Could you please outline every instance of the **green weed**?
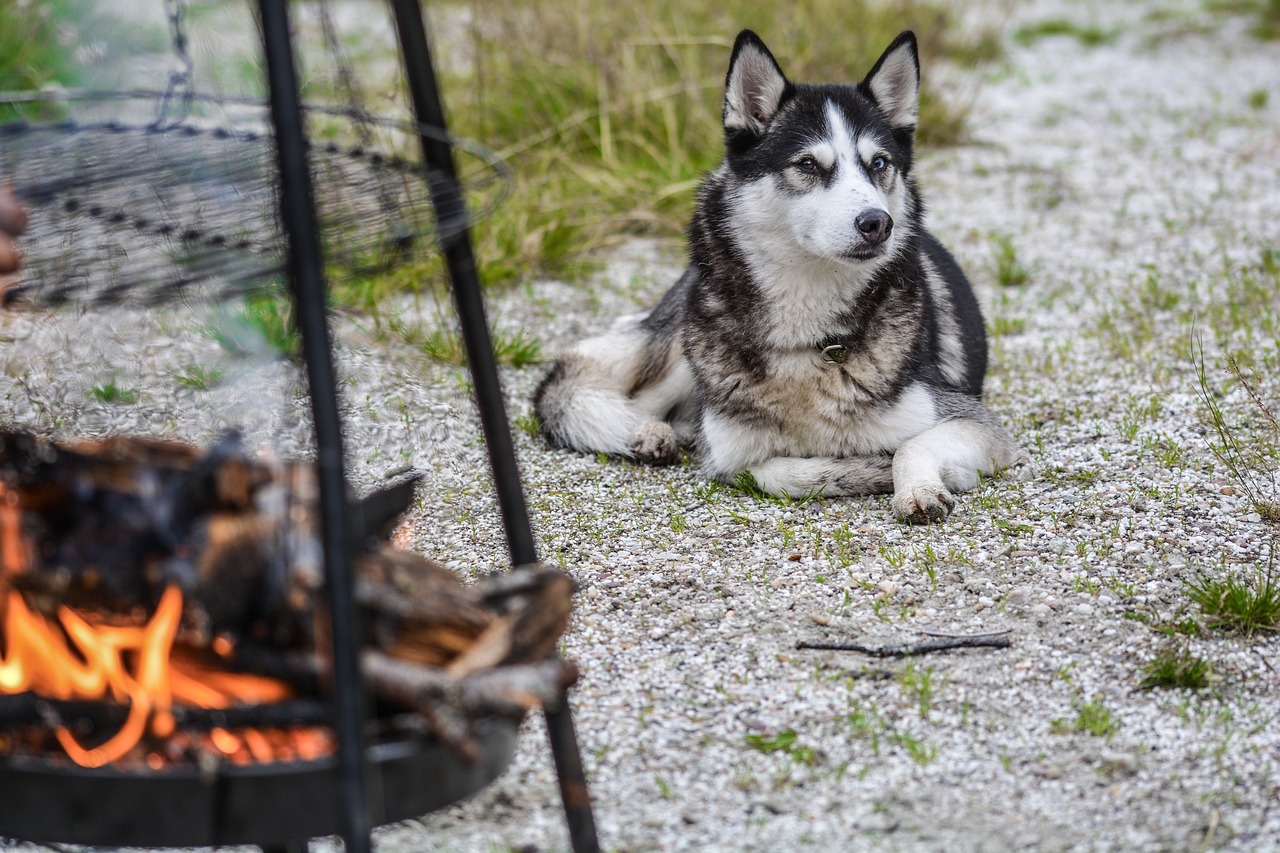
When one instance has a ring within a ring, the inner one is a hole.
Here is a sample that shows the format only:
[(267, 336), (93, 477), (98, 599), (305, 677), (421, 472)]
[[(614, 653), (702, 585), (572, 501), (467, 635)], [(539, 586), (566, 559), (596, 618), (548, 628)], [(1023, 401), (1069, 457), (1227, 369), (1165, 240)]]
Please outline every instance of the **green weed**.
[(1280, 631), (1280, 587), (1274, 579), (1274, 557), (1275, 551), (1273, 546), (1269, 563), (1265, 570), (1259, 568), (1254, 578), (1250, 579), (1240, 574), (1232, 574), (1223, 579), (1216, 579), (1203, 575), (1185, 583), (1186, 592), (1200, 608), (1209, 627), (1237, 632), (1250, 636), (1260, 631)]
[(223, 371), (216, 369), (209, 369), (199, 365), (191, 364), (183, 367), (179, 372), (174, 375), (175, 380), (182, 386), (199, 391), (207, 391), (219, 384), (223, 378)]
[(1085, 733), (1098, 737), (1110, 737), (1118, 730), (1119, 724), (1114, 718), (1110, 710), (1099, 699), (1078, 704), (1075, 718), (1069, 721), (1063, 718), (1055, 718), (1050, 725), (1051, 731), (1058, 734), (1073, 733)]
[(1042, 39), (1052, 37), (1068, 37), (1076, 39), (1085, 46), (1094, 47), (1112, 42), (1119, 36), (1116, 31), (1102, 29), (1094, 26), (1078, 24), (1065, 18), (1054, 18), (1021, 27), (1014, 32), (1013, 39), (1020, 44), (1028, 46)]
[(140, 396), (139, 391), (121, 386), (113, 379), (89, 389), (89, 396), (101, 403), (129, 405), (137, 402)]
[[(1198, 344), (1198, 350), (1194, 365), (1198, 381), (1198, 396), (1215, 437), (1210, 443), (1210, 448), (1216, 458), (1223, 464), (1259, 515), (1270, 521), (1280, 522), (1280, 440), (1280, 420), (1259, 394), (1256, 382), (1247, 377), (1235, 358), (1227, 356), (1227, 369), (1252, 401), (1253, 423), (1241, 426), (1231, 420), (1220, 401), (1221, 397), (1209, 381), (1202, 342)], [(1244, 434), (1244, 427), (1251, 427), (1249, 436)]]
[(1013, 287), (1025, 284), (1030, 280), (1030, 272), (1019, 260), (1017, 250), (1010, 235), (996, 234), (991, 237), (995, 243), (996, 281), (1001, 285), (1007, 287)]
[[(392, 331), (407, 344), (419, 350), (431, 360), (442, 364), (462, 366), (467, 363), (466, 351), (459, 332), (451, 325), (443, 325), (425, 331), (419, 327), (408, 326), (394, 319), (389, 325)], [(500, 329), (491, 329), (490, 336), (493, 351), (497, 362), (515, 367), (522, 367), (539, 364), (543, 359), (540, 341), (521, 330), (510, 332)]]
[(1201, 689), (1210, 686), (1215, 677), (1212, 662), (1194, 655), (1186, 646), (1170, 645), (1161, 649), (1151, 661), (1143, 665), (1138, 689), (1167, 688), (1178, 688)]
[(795, 761), (806, 766), (814, 766), (817, 762), (817, 752), (811, 747), (805, 746), (799, 743), (797, 732), (788, 729), (771, 736), (751, 733), (745, 734), (745, 741), (749, 747), (765, 754), (780, 752), (787, 754)]
[(889, 735), (889, 740), (903, 747), (911, 758), (919, 765), (924, 766), (932, 762), (937, 756), (937, 748), (927, 744), (920, 738), (909, 732), (900, 732)]
[(902, 672), (898, 676), (897, 681), (902, 690), (917, 706), (921, 718), (927, 719), (930, 711), (936, 690), (940, 685), (934, 683), (934, 670), (932, 666), (924, 668), (918, 668), (913, 661), (908, 661)]
[(514, 417), (514, 424), (522, 431), (531, 438), (536, 438), (540, 432), (541, 426), (540, 420), (534, 412), (530, 411)]

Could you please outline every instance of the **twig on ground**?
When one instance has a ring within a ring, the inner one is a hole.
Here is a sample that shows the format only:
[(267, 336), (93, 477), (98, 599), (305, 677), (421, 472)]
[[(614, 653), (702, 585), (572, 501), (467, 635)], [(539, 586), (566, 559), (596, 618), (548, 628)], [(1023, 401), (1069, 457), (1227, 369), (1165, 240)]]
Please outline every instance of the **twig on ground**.
[(888, 657), (911, 656), (933, 652), (964, 648), (986, 647), (991, 648), (1008, 648), (1011, 644), (1006, 632), (998, 634), (985, 634), (961, 636), (945, 636), (935, 637), (916, 643), (897, 644), (878, 647), (871, 647), (856, 643), (842, 642), (815, 642), (801, 641), (796, 644), (796, 649), (844, 651), (853, 651), (877, 657)]

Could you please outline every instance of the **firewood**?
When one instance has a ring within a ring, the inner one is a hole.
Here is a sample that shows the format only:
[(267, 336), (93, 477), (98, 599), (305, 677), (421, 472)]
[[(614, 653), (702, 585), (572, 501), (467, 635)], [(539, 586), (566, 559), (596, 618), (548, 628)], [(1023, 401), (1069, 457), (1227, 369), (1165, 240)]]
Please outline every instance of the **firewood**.
[[(319, 549), (318, 497), (314, 469), (307, 462), (267, 463), (248, 458), (235, 434), (204, 451), (169, 442), (124, 438), (62, 446), (23, 434), (0, 432), (0, 581), (22, 592), (28, 606), (49, 616), (63, 605), (95, 611), (100, 619), (140, 624), (165, 591), (176, 585), (182, 591), (183, 621), (178, 633), (184, 655), (205, 655), (199, 665), (282, 679), (312, 698), (327, 680), (329, 636)], [(573, 666), (552, 656), (569, 623), (574, 583), (563, 572), (542, 563), (468, 585), (443, 565), (384, 542), (413, 497), (415, 481), (406, 479), (351, 505), (360, 551), (355, 555), (356, 601), (368, 638), (361, 657), (371, 691), (386, 704), (414, 710), (434, 734), (464, 757), (476, 754), (474, 720), (481, 715), (521, 716), (539, 705), (554, 707), (577, 676)], [(48, 714), (109, 729), (127, 717), (127, 707), (108, 703), (61, 703), (0, 696), (0, 729), (15, 715)], [(208, 713), (208, 720), (251, 719), (253, 706)], [(200, 711), (174, 711), (198, 730), (205, 724)], [(226, 647), (209, 651), (215, 640)]]

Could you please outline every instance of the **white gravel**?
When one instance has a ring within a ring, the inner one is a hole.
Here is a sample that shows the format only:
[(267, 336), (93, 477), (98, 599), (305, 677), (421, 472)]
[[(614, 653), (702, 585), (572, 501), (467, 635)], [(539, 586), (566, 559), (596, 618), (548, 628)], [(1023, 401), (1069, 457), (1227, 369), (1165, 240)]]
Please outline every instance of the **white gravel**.
[[(1243, 270), (1280, 241), (1280, 53), (1248, 34), (1248, 19), (1203, 13), (1197, 3), (1063, 3), (1013, 6), (1008, 28), (1067, 15), (1116, 34), (1095, 47), (1066, 36), (1008, 45), (1008, 59), (977, 70), (951, 69), (947, 89), (974, 100), (972, 144), (924, 154), (920, 165), (934, 229), (971, 274), (994, 330), (988, 399), (1030, 451), (1038, 474), (1026, 481), (997, 478), (964, 497), (947, 523), (923, 529), (896, 525), (884, 497), (783, 505), (708, 486), (693, 466), (653, 469), (557, 451), (516, 430), (528, 496), (544, 556), (565, 566), (583, 587), (564, 651), (584, 672), (572, 698), (602, 841), (607, 850), (1108, 851), (1280, 850), (1280, 683), (1276, 635), (1181, 638), (1219, 674), (1214, 690), (1136, 690), (1142, 665), (1171, 640), (1133, 615), (1162, 620), (1193, 612), (1183, 582), (1266, 565), (1278, 530), (1259, 519), (1211, 453), (1190, 352), (1193, 332), (1201, 334), (1211, 380), (1228, 390), (1221, 403), (1241, 419), (1250, 405), (1222, 374), (1223, 353), (1251, 356), (1271, 401), (1280, 397), (1280, 293), (1249, 288)], [(180, 366), (218, 362), (218, 345), (168, 315), (124, 314), (0, 318), (0, 364), (12, 381), (0, 403), (0, 421), (69, 437), (119, 428), (205, 439), (225, 423), (248, 422), (253, 440), (296, 449), (306, 436), (296, 384), (283, 367), (266, 365), (213, 393), (174, 388)], [(341, 354), (354, 476), (365, 487), (406, 463), (425, 473), (427, 486), (410, 522), (415, 546), (470, 575), (503, 567), (504, 547), (464, 373), (425, 362), (409, 348), (348, 321)], [(564, 850), (568, 842), (541, 720), (530, 719), (511, 770), (468, 803), (378, 831), (381, 851)], [(614, 258), (590, 288), (540, 281), (494, 298), (497, 325), (535, 334), (549, 352), (656, 297), (679, 274), (679, 249), (638, 242)], [(909, 663), (793, 648), (798, 640), (909, 641), (921, 630), (1011, 630), (1012, 648), (929, 655)], [(1031, 278), (1016, 288), (996, 284), (996, 236), (1008, 239)], [(525, 414), (541, 368), (506, 371), (512, 416)], [(1108, 736), (1063, 730), (1087, 703), (1106, 707), (1116, 725)], [(143, 393), (132, 407), (91, 402), (88, 390), (112, 378)], [(763, 752), (747, 740), (768, 743), (794, 731), (792, 749)], [(403, 315), (436, 316), (430, 304), (404, 304)]]

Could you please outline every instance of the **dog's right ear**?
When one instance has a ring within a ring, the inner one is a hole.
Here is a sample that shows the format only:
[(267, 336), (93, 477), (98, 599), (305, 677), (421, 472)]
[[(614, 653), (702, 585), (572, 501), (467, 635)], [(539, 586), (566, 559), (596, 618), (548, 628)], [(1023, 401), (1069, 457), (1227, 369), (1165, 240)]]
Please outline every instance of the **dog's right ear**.
[(774, 57), (756, 34), (750, 30), (743, 30), (736, 39), (727, 76), (723, 117), (724, 126), (727, 134), (745, 130), (755, 135), (763, 134), (775, 116), (790, 86)]

